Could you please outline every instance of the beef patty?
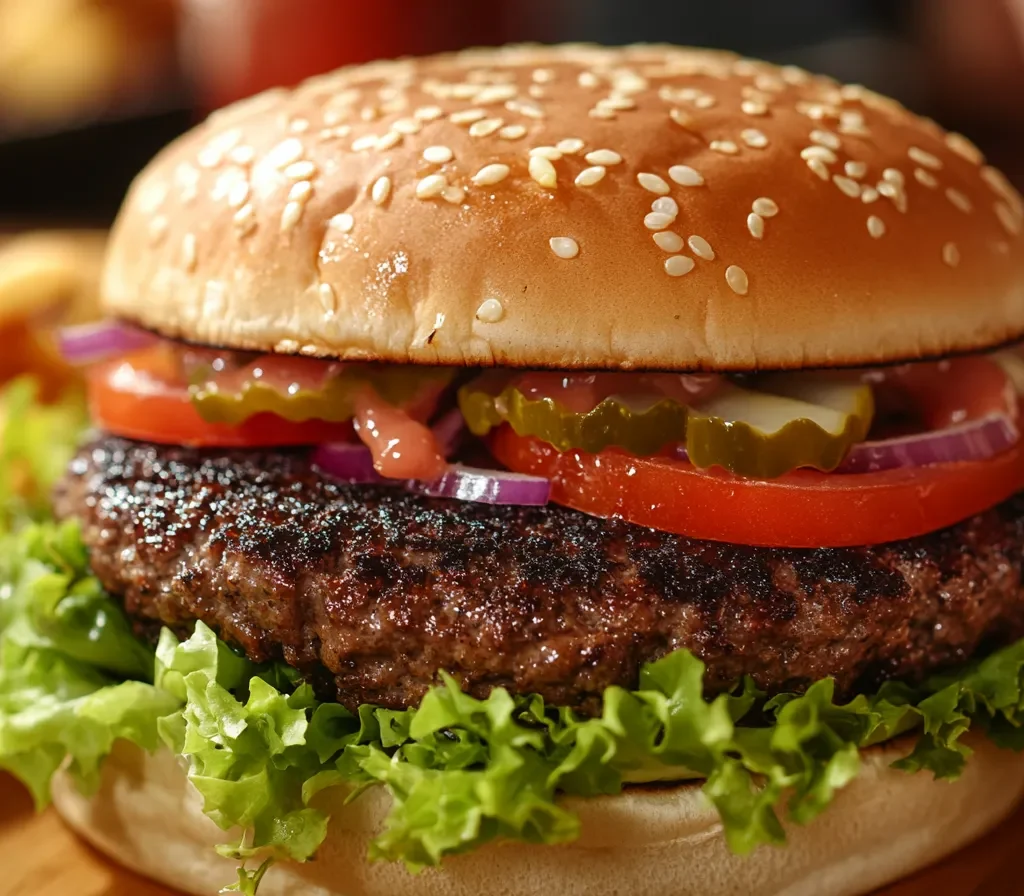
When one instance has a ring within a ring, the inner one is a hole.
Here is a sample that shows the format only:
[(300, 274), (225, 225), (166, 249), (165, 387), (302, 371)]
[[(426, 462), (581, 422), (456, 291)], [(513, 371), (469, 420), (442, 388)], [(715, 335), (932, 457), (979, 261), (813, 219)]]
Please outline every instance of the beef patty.
[(593, 713), (607, 685), (637, 686), (640, 664), (685, 646), (706, 661), (708, 691), (722, 690), (747, 674), (768, 691), (797, 688), (831, 675), (844, 696), (888, 678), (917, 679), (931, 670), (961, 662), (982, 646), (1024, 635), (1024, 597), (1021, 581), (1024, 497), (1017, 497), (970, 521), (924, 537), (877, 547), (805, 550), (759, 548), (694, 540), (560, 508), (494, 507), (414, 496), (399, 489), (333, 483), (316, 474), (302, 451), (198, 452), (104, 438), (82, 449), (56, 493), (58, 514), (82, 519), (95, 573), (110, 592), (122, 599), (140, 634), (153, 638), (162, 624), (184, 634), (200, 619), (256, 661), (282, 659), (303, 672), (325, 694), (351, 707), (366, 702), (397, 708), (416, 703), (445, 669), (478, 696), (499, 685)]

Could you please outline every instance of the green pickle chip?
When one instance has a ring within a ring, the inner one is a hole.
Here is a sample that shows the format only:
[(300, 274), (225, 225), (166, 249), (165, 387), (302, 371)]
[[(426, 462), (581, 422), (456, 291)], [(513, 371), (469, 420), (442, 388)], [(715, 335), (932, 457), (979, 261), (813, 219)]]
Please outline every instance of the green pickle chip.
[(588, 412), (573, 412), (549, 397), (528, 399), (513, 383), (496, 392), (474, 382), (459, 390), (459, 405), (470, 431), (479, 437), (505, 422), (519, 435), (539, 438), (563, 452), (575, 448), (594, 454), (614, 445), (639, 456), (651, 456), (672, 445), (685, 444), (690, 460), (701, 469), (716, 466), (744, 476), (771, 479), (802, 466), (831, 472), (840, 464), (852, 446), (867, 437), (874, 411), (871, 388), (851, 376), (797, 374), (759, 377), (748, 387), (729, 382), (692, 408), (664, 396), (640, 408), (636, 400), (610, 395)]
[(315, 419), (341, 423), (354, 415), (354, 401), (359, 390), (369, 385), (387, 402), (399, 406), (415, 400), (427, 386), (442, 387), (453, 378), (454, 372), (448, 368), (414, 368), (399, 366), (346, 365), (325, 380), (320, 388), (283, 391), (278, 387), (255, 379), (247, 379), (238, 389), (227, 391), (218, 390), (214, 382), (202, 377), (190, 387), (191, 401), (205, 421), (236, 425), (257, 414), (271, 413), (293, 422)]

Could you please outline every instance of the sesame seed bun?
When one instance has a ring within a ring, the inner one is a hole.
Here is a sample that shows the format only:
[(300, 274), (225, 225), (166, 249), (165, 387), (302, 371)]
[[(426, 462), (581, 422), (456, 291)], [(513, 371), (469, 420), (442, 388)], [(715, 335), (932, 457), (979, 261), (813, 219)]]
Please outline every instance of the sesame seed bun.
[(393, 362), (600, 368), (741, 369), (886, 362), (983, 348), (1024, 336), (1024, 202), (970, 142), (868, 90), (722, 53), (658, 47), (615, 49), (567, 46), (489, 50), (350, 68), (312, 80), (292, 91), (272, 91), (220, 112), (162, 153), (135, 183), (115, 229), (103, 287), (109, 312), (171, 336), (230, 347)]
[[(911, 748), (903, 740), (863, 751), (861, 773), (817, 820), (805, 827), (789, 826), (785, 848), (762, 847), (744, 858), (727, 851), (717, 817), (695, 784), (653, 789), (632, 789), (619, 796), (570, 801), (582, 820), (582, 838), (561, 847), (498, 843), (446, 861), (443, 868), (412, 877), (400, 864), (367, 861), (368, 840), (381, 826), (390, 802), (382, 788), (372, 788), (348, 806), (343, 805), (345, 790), (324, 791), (322, 807), (333, 816), (326, 842), (310, 864), (280, 863), (269, 872), (260, 887), (260, 896), (301, 893), (311, 896), (510, 896), (613, 894), (636, 896), (724, 896), (730, 894), (806, 896), (862, 894), (904, 876), (969, 843), (1009, 813), (1024, 789), (1024, 757), (997, 748), (981, 737), (967, 737), (975, 751), (957, 782), (935, 782), (928, 773), (906, 774), (888, 766)], [(225, 833), (201, 813), (200, 800), (175, 757), (166, 751), (150, 756), (121, 741), (105, 767), (102, 784), (96, 796), (84, 798), (64, 776), (58, 777), (54, 792), (55, 805), (71, 826), (102, 851), (135, 870), (195, 896), (209, 896), (234, 879), (234, 863), (215, 854), (215, 844), (239, 841), (237, 832)]]

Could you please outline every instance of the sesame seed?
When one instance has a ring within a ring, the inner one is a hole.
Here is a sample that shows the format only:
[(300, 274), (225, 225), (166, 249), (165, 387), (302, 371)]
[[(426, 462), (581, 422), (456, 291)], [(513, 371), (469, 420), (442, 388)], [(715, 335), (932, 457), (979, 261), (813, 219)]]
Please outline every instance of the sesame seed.
[(1012, 209), (1020, 213), (1021, 205), (1021, 197), (999, 169), (986, 165), (980, 173), (983, 180), (997, 195), (1001, 196)]
[(510, 174), (510, 169), (508, 165), (497, 163), (483, 166), (471, 179), (476, 184), (482, 186), (495, 184), (505, 179)]
[(562, 152), (553, 146), (545, 146), (532, 147), (529, 151), (530, 157), (537, 156), (553, 161), (559, 161), (562, 157)]
[(351, 232), (354, 226), (354, 217), (348, 213), (342, 213), (332, 217), (328, 223), (329, 227), (337, 230), (342, 233), (347, 233)]
[(452, 123), (459, 124), (470, 124), (486, 117), (486, 113), (483, 109), (473, 109), (461, 110), (450, 114), (449, 119)]
[(943, 246), (942, 253), (943, 260), (949, 267), (954, 267), (958, 266), (960, 259), (960, 253), (955, 243), (948, 242)]
[(267, 162), (272, 166), (279, 169), (284, 169), (301, 158), (305, 152), (302, 142), (297, 138), (292, 137), (283, 141), (270, 150), (266, 158)]
[(727, 283), (734, 293), (742, 296), (747, 294), (749, 286), (748, 276), (740, 266), (732, 265), (726, 269), (725, 276)]
[(521, 139), (527, 132), (526, 127), (520, 124), (505, 125), (499, 130), (498, 134), (500, 138), (510, 140)]
[(651, 212), (646, 215), (644, 219), (645, 227), (651, 230), (663, 230), (670, 226), (675, 220), (675, 216), (659, 212)]
[(772, 217), (778, 214), (779, 208), (775, 201), (766, 197), (761, 197), (754, 200), (751, 207), (753, 212), (763, 217), (767, 218)]
[(501, 320), (504, 314), (504, 309), (502, 303), (498, 300), (494, 298), (488, 298), (481, 303), (476, 312), (476, 318), (482, 322), (487, 323), (495, 323)]
[(886, 233), (886, 228), (883, 220), (876, 215), (872, 215), (867, 218), (867, 229), (871, 237), (877, 239), (881, 238)]
[(513, 99), (517, 95), (517, 90), (515, 86), (511, 84), (497, 84), (495, 85), (489, 85), (475, 95), (474, 101), (481, 105), (489, 105), (494, 103), (503, 102)]
[(250, 192), (250, 186), (248, 181), (242, 180), (234, 183), (228, 193), (227, 200), (229, 207), (237, 209), (247, 202)]
[(197, 263), (197, 245), (196, 236), (192, 233), (188, 233), (183, 237), (181, 247), (182, 265), (186, 272), (193, 272)]
[(812, 77), (803, 69), (793, 65), (785, 65), (780, 71), (781, 76), (786, 83), (793, 85), (799, 85), (807, 83)]
[(714, 260), (715, 254), (709, 243), (702, 237), (695, 235), (691, 235), (687, 241), (690, 248), (698, 257), (709, 261)]
[(907, 152), (910, 159), (920, 165), (934, 170), (938, 170), (942, 168), (942, 161), (934, 155), (916, 146), (911, 146)]
[(233, 222), (236, 227), (243, 236), (252, 231), (256, 227), (254, 207), (250, 204), (245, 204), (234, 213)]
[(432, 164), (444, 164), (450, 161), (454, 158), (454, 153), (449, 147), (441, 145), (429, 146), (423, 150), (422, 156), (425, 161)]
[(859, 179), (865, 176), (867, 169), (867, 164), (862, 161), (848, 160), (844, 166), (844, 170), (847, 176), (854, 179)]
[(709, 148), (714, 151), (724, 154), (736, 154), (738, 151), (738, 147), (733, 141), (725, 140), (714, 140), (709, 143)]
[(580, 86), (586, 88), (594, 88), (600, 85), (599, 79), (592, 71), (583, 71), (578, 76), (577, 81)]
[(869, 204), (878, 200), (880, 194), (876, 188), (869, 186), (863, 186), (861, 194), (861, 201), (865, 204)]
[(762, 72), (755, 77), (754, 84), (760, 90), (774, 92), (779, 92), (783, 90), (785, 86), (784, 82), (776, 76), (767, 72)]
[(636, 102), (631, 97), (614, 94), (610, 96), (599, 100), (597, 106), (615, 111), (628, 111), (636, 108)]
[(852, 198), (859, 198), (861, 187), (859, 183), (851, 178), (841, 175), (834, 175), (832, 178), (833, 183), (846, 195)]
[(545, 115), (543, 110), (535, 104), (510, 100), (505, 105), (509, 111), (517, 112), (526, 117), (537, 120), (543, 119)]
[(392, 185), (390, 178), (386, 176), (381, 176), (374, 183), (371, 190), (371, 199), (378, 205), (384, 204), (390, 195)]
[(693, 116), (684, 110), (677, 108), (672, 108), (669, 113), (670, 118), (677, 124), (684, 128), (689, 128), (693, 123)]
[(414, 113), (415, 118), (422, 121), (431, 121), (435, 120), (443, 115), (443, 110), (437, 105), (417, 108)]
[(754, 129), (744, 129), (741, 133), (741, 138), (746, 145), (752, 148), (765, 148), (768, 144), (768, 139), (760, 130)]
[(556, 146), (559, 151), (565, 154), (574, 154), (580, 152), (584, 147), (584, 140), (577, 138), (566, 138), (559, 141)]
[(607, 169), (603, 166), (592, 166), (584, 169), (578, 174), (574, 181), (576, 185), (582, 187), (594, 185), (604, 178)]
[(554, 73), (551, 69), (539, 68), (538, 69), (534, 69), (531, 76), (533, 81), (537, 83), (548, 83), (554, 79)]
[(485, 137), (490, 135), (499, 130), (503, 124), (503, 119), (499, 118), (485, 118), (471, 124), (469, 128), (469, 133), (471, 137)]
[(372, 134), (368, 134), (360, 137), (353, 141), (351, 148), (353, 152), (362, 152), (376, 147), (377, 143), (377, 136)]
[(813, 157), (806, 160), (807, 167), (823, 181), (828, 181), (830, 177), (830, 173), (825, 163), (819, 158)]
[(668, 172), (671, 179), (676, 183), (683, 186), (699, 186), (705, 183), (703, 175), (695, 169), (687, 165), (675, 165), (670, 167)]
[(529, 96), (538, 99), (546, 98), (547, 93), (544, 87), (538, 84), (531, 84), (528, 89)]
[(317, 172), (317, 167), (312, 161), (304, 160), (291, 164), (284, 169), (284, 175), (289, 178), (295, 180), (305, 180), (314, 176)]
[(158, 215), (150, 220), (149, 227), (150, 242), (155, 244), (161, 241), (166, 235), (169, 225), (167, 217), (162, 215)]
[(528, 165), (529, 173), (532, 179), (542, 186), (549, 188), (554, 188), (557, 184), (557, 172), (550, 160), (542, 156), (534, 156), (530, 157)]
[(658, 231), (653, 234), (653, 238), (658, 247), (667, 252), (675, 253), (682, 249), (684, 243), (682, 237), (671, 231)]
[(286, 204), (281, 217), (280, 228), (282, 232), (289, 231), (298, 223), (302, 216), (304, 207), (302, 203), (290, 201)]
[(1021, 219), (1015, 214), (1008, 204), (1002, 201), (997, 201), (994, 206), (995, 212), (1000, 222), (1009, 235), (1016, 237), (1020, 235), (1022, 227)]
[(800, 155), (804, 160), (809, 161), (812, 159), (817, 159), (828, 164), (833, 164), (838, 161), (837, 157), (833, 151), (825, 146), (813, 145), (802, 149)]
[(622, 162), (622, 156), (615, 151), (608, 149), (599, 149), (590, 152), (585, 155), (585, 159), (589, 164), (594, 165), (610, 166), (618, 164)]
[(647, 172), (642, 172), (637, 174), (637, 180), (641, 187), (650, 192), (662, 195), (666, 194), (670, 192), (670, 188), (667, 182), (662, 178), (655, 174)]
[(976, 165), (981, 165), (984, 161), (984, 156), (975, 144), (967, 138), (960, 134), (955, 132), (946, 133), (945, 141), (948, 148), (962, 158)]
[(828, 148), (837, 152), (841, 147), (841, 140), (838, 135), (830, 131), (822, 129), (816, 129), (811, 131), (810, 136), (810, 140), (814, 143)]
[(463, 187), (455, 185), (447, 185), (441, 192), (441, 197), (447, 202), (454, 205), (460, 204), (465, 198), (466, 192)]
[(759, 215), (753, 212), (747, 215), (747, 227), (752, 236), (756, 239), (763, 239), (765, 226), (764, 219)]
[(337, 310), (337, 298), (333, 287), (327, 283), (320, 283), (317, 289), (319, 301), (325, 313), (329, 316), (333, 316)]
[(403, 135), (395, 130), (390, 130), (377, 140), (374, 148), (379, 151), (385, 151), (393, 148), (403, 141)]
[(565, 259), (570, 259), (576, 257), (579, 252), (579, 245), (574, 239), (566, 237), (554, 237), (549, 240), (549, 245), (556, 256)]
[(765, 103), (754, 100), (744, 100), (741, 104), (741, 111), (747, 115), (756, 116), (763, 116), (767, 114), (768, 108)]
[(703, 94), (694, 99), (694, 105), (696, 108), (704, 110), (709, 109), (715, 106), (717, 102), (713, 96), (707, 94)]
[(678, 215), (679, 211), (678, 203), (670, 197), (666, 196), (662, 196), (652, 202), (652, 211), (671, 215), (674, 217)]
[(401, 135), (414, 135), (420, 132), (422, 128), (421, 118), (413, 117), (404, 117), (396, 120), (391, 126), (391, 130)]
[(416, 197), (420, 199), (429, 199), (439, 196), (447, 185), (447, 180), (443, 175), (437, 174), (432, 174), (421, 179), (417, 184), (415, 190)]
[(902, 186), (905, 182), (905, 178), (902, 172), (897, 169), (891, 168), (884, 169), (882, 174), (883, 180), (896, 185)]
[(947, 188), (945, 194), (948, 200), (961, 211), (967, 213), (971, 212), (973, 208), (971, 201), (965, 194), (954, 188)]
[(313, 190), (312, 184), (308, 181), (299, 181), (292, 185), (288, 195), (288, 201), (293, 202), (304, 202), (308, 200), (312, 194)]
[(244, 145), (233, 148), (229, 154), (229, 160), (238, 165), (243, 166), (249, 166), (255, 159), (255, 150), (252, 146)]
[(938, 186), (938, 180), (930, 172), (920, 168), (916, 168), (914, 171), (914, 177), (918, 182), (927, 187), (933, 189)]
[(682, 276), (693, 270), (695, 263), (693, 259), (684, 255), (673, 255), (665, 260), (664, 264), (664, 268), (667, 274), (674, 277)]

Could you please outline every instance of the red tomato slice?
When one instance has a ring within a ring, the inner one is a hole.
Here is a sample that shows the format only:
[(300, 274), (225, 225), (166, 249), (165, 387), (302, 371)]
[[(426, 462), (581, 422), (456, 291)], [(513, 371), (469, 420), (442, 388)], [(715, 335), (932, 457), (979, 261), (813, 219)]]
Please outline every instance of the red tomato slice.
[(87, 375), (88, 397), (93, 420), (102, 428), (122, 437), (149, 442), (190, 446), (248, 447), (313, 444), (352, 440), (353, 434), (351, 422), (334, 423), (316, 420), (292, 422), (272, 414), (257, 414), (237, 426), (204, 421), (192, 405), (187, 388), (179, 382), (166, 353), (158, 350), (147, 350), (117, 361), (95, 366)]
[(639, 525), (702, 539), (752, 545), (811, 548), (875, 544), (921, 535), (956, 523), (994, 506), (1024, 487), (1024, 447), (1018, 446), (989, 460), (865, 474), (834, 474), (802, 469), (770, 481), (745, 479), (718, 469), (701, 471), (687, 462), (661, 457), (638, 458), (610, 448), (597, 456), (574, 450), (563, 453), (537, 439), (521, 437), (505, 424), (487, 438), (493, 455), (512, 471), (542, 476), (552, 481), (551, 500), (601, 518), (620, 518)]

